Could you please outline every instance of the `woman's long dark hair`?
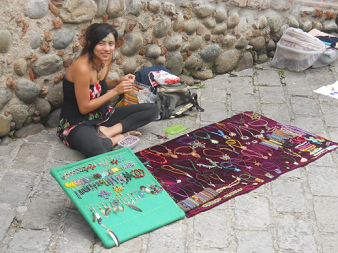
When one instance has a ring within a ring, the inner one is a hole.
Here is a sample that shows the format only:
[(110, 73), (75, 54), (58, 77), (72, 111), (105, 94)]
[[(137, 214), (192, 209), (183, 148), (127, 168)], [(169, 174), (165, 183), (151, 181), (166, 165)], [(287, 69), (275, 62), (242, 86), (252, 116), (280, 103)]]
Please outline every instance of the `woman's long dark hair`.
[(81, 53), (81, 55), (88, 53), (89, 59), (90, 60), (92, 61), (94, 57), (94, 49), (96, 45), (110, 33), (114, 34), (115, 41), (117, 40), (118, 36), (118, 34), (114, 27), (109, 24), (105, 23), (94, 23), (87, 28), (85, 35), (85, 41), (86, 39), (85, 45)]

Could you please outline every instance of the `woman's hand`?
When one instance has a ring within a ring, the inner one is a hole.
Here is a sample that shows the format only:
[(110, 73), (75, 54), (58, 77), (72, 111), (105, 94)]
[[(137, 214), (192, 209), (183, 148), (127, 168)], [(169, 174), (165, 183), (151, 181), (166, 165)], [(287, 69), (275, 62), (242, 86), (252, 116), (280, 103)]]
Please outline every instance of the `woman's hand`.
[(133, 80), (131, 81), (134, 82), (135, 80), (135, 75), (131, 74), (128, 74), (126, 75), (125, 76), (120, 78), (120, 82), (125, 81)]
[(112, 91), (114, 91), (118, 93), (118, 94), (122, 94), (130, 91), (134, 82), (132, 79), (128, 79), (126, 80), (125, 80), (119, 83)]

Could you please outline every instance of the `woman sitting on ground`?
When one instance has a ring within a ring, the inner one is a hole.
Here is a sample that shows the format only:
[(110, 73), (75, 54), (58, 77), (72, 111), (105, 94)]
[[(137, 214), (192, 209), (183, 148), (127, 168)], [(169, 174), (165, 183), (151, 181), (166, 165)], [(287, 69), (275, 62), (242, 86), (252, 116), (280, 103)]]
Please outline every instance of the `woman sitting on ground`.
[(64, 143), (71, 148), (79, 151), (88, 157), (97, 155), (111, 151), (118, 141), (130, 134), (140, 136), (140, 132), (134, 130), (147, 124), (155, 119), (159, 114), (159, 110), (156, 104), (148, 103), (116, 107), (109, 106), (109, 101), (114, 97), (131, 90), (135, 77), (134, 75), (130, 74), (114, 80), (107, 79), (113, 58), (113, 52), (115, 48), (115, 42), (117, 38), (117, 31), (110, 25), (106, 23), (99, 24), (97, 23), (91, 25), (86, 32), (86, 43), (81, 54), (70, 66), (65, 73), (63, 81), (63, 91), (64, 101), (61, 109), (60, 120), (57, 130), (57, 134)]

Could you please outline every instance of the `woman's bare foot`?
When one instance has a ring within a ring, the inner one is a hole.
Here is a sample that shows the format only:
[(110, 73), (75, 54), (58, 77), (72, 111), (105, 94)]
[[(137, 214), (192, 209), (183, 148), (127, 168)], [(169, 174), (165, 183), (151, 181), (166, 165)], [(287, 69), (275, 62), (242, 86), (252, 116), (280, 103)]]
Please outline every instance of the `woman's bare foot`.
[(125, 136), (122, 134), (118, 134), (113, 137), (109, 139), (113, 140), (112, 141), (113, 145), (112, 144), (113, 147), (117, 145), (119, 141), (123, 139)]
[(129, 135), (139, 136), (137, 137), (141, 136), (141, 132), (137, 131), (131, 131), (121, 134), (125, 136), (125, 137)]

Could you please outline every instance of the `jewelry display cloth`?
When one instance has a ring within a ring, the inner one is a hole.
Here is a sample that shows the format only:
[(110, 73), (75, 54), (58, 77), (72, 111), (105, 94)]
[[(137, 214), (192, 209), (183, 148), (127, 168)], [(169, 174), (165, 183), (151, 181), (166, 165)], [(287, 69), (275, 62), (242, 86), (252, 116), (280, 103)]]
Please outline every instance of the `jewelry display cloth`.
[(106, 248), (117, 246), (121, 243), (135, 237), (185, 217), (184, 212), (178, 207), (170, 196), (163, 190), (157, 181), (128, 147), (116, 150), (60, 167), (52, 169), (50, 173), (54, 177), (88, 223), (99, 237)]
[(305, 166), (326, 154), (338, 148), (338, 144), (324, 138), (289, 125), (285, 125), (251, 111), (246, 111), (226, 119), (195, 130), (164, 143), (142, 150), (136, 154), (175, 201), (181, 209), (185, 211), (187, 217), (191, 217), (199, 213), (210, 209), (232, 198), (249, 192), (277, 178), (287, 172)]

